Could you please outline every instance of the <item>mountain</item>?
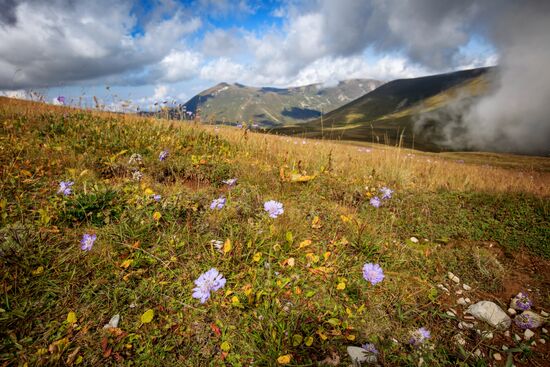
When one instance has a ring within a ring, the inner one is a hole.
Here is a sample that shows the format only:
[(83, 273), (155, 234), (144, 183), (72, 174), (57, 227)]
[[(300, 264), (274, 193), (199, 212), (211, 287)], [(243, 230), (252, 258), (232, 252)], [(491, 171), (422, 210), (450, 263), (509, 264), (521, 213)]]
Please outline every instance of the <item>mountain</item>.
[(325, 86), (321, 84), (314, 84), (291, 88), (251, 87), (236, 83), (235, 84), (221, 83), (198, 94), (183, 105), (186, 110), (194, 114), (199, 110), (202, 121), (227, 122), (251, 122), (264, 126), (274, 126), (292, 123), (301, 123), (318, 117), (323, 113), (341, 106), (377, 88), (382, 82), (370, 79), (352, 79), (339, 82), (336, 86)]
[(445, 149), (441, 144), (443, 123), (451, 112), (450, 106), (460, 106), (462, 109), (491, 88), (490, 76), (495, 68), (479, 68), (410, 79), (399, 79), (387, 83), (359, 98), (324, 115), (320, 118), (298, 125), (289, 125), (270, 130), (273, 132), (290, 135), (298, 135), (308, 137), (379, 142), (395, 145), (400, 139), (404, 146), (431, 151), (439, 151)]

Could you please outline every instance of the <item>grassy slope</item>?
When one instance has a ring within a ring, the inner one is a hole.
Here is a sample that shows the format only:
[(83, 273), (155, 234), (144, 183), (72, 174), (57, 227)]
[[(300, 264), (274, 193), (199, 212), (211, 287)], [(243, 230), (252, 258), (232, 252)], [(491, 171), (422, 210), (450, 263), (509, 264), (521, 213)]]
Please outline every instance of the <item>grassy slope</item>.
[[(197, 366), (210, 365), (276, 365), (277, 357), (290, 354), (292, 365), (311, 365), (335, 354), (348, 365), (345, 346), (374, 342), (380, 350), (380, 362), (387, 366), (416, 364), (421, 355), (429, 366), (460, 365), (460, 349), (450, 341), (454, 323), (444, 314), (449, 300), (435, 288), (451, 270), (474, 288), (471, 299), (491, 298), (504, 305), (511, 293), (528, 285), (507, 283), (511, 272), (518, 272), (515, 253), (531, 257), (529, 270), (519, 274), (528, 278), (536, 307), (550, 307), (550, 293), (544, 273), (550, 257), (549, 224), (550, 175), (545, 162), (534, 159), (520, 169), (456, 162), (457, 156), (444, 157), (376, 146), (368, 153), (350, 145), (247, 134), (238, 129), (192, 126), (121, 116), (112, 116), (0, 99), (1, 222), (0, 239), (0, 364), (54, 365), (59, 361), (89, 365)], [(191, 297), (194, 278), (214, 266), (227, 278), (227, 286), (202, 305)], [(391, 338), (406, 342), (410, 331), (424, 325), (432, 331), (434, 350), (413, 350), (404, 343), (392, 344)], [(387, 278), (374, 287), (360, 276), (364, 262), (381, 263)], [(368, 205), (369, 197), (385, 184), (396, 192), (379, 210)], [(467, 336), (466, 352), (480, 347), (486, 354), (499, 347), (473, 333)], [(517, 366), (541, 362), (546, 352), (537, 349), (513, 355)], [(286, 213), (273, 220), (261, 210), (264, 200), (281, 200)], [(132, 152), (143, 155), (143, 180), (138, 183), (131, 179), (133, 167), (127, 161)], [(81, 252), (78, 241), (85, 232), (97, 234), (98, 240), (90, 253)], [(60, 180), (75, 180), (73, 196), (55, 195)], [(119, 328), (109, 333), (101, 328), (117, 313), (123, 316)], [(211, 200), (222, 195), (227, 198), (227, 206), (218, 212), (208, 209)], [(314, 180), (304, 183), (287, 182), (291, 173), (317, 175)], [(214, 239), (232, 241), (227, 253), (219, 253), (209, 242)], [(139, 317), (150, 308), (156, 313), (151, 323), (142, 324)], [(228, 190), (220, 181), (238, 176), (238, 186)], [(167, 147), (171, 157), (159, 163), (158, 153)], [(65, 321), (70, 310), (76, 313), (77, 323)], [(163, 195), (159, 203), (151, 199), (151, 192)], [(413, 235), (422, 239), (417, 245), (407, 239)], [(310, 245), (300, 248), (304, 240), (312, 240)]]
[(385, 84), (360, 98), (328, 113), (323, 118), (323, 122), (319, 119), (296, 126), (287, 126), (276, 128), (273, 132), (292, 135), (300, 135), (316, 138), (323, 136), (330, 139), (337, 139), (376, 142), (394, 145), (399, 142), (404, 146), (429, 151), (439, 151), (443, 148), (437, 142), (437, 136), (430, 135), (425, 131), (414, 131), (414, 118), (419, 115), (435, 111), (445, 106), (448, 101), (464, 97), (464, 95), (476, 96), (487, 90), (486, 72), (492, 69), (481, 68), (418, 78), (395, 80)]

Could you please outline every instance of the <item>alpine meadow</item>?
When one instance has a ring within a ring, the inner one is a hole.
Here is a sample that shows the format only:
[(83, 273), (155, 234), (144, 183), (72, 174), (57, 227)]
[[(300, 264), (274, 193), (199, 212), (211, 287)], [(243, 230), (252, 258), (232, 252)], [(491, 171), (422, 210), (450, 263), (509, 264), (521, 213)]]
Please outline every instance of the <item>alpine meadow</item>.
[(515, 1), (362, 0), (262, 1), (193, 0), (53, 1), (4, 0), (0, 17), (0, 366), (7, 366), (437, 366), (548, 366), (550, 355), (550, 81), (546, 68), (550, 61), (550, 3), (535, 0)]

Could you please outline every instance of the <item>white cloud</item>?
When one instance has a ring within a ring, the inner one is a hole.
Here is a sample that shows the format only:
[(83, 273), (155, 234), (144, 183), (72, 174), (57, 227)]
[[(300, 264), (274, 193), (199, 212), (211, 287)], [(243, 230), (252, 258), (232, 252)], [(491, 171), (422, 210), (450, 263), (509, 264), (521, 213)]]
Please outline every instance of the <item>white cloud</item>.
[(222, 58), (216, 59), (211, 61), (203, 66), (200, 71), (200, 77), (203, 79), (220, 82), (219, 81), (233, 82), (238, 81), (244, 82), (246, 78), (245, 75), (247, 74), (244, 66), (240, 64), (236, 63), (232, 61), (227, 58)]
[(198, 53), (190, 51), (180, 51), (172, 50), (168, 55), (163, 58), (159, 64), (159, 80), (167, 82), (173, 82), (190, 79), (196, 76), (200, 65), (202, 61), (202, 55)]

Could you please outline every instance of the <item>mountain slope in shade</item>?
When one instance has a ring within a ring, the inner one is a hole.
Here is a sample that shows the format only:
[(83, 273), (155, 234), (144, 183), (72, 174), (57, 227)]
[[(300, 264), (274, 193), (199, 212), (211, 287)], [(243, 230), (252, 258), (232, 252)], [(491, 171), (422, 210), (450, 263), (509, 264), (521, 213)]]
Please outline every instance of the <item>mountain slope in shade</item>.
[(236, 84), (221, 83), (198, 94), (185, 103), (186, 110), (195, 114), (199, 109), (202, 121), (225, 122), (252, 122), (264, 126), (274, 126), (292, 123), (299, 123), (319, 117), (323, 113), (335, 109), (373, 90), (382, 83), (371, 79), (353, 79), (339, 82), (336, 86), (325, 86), (318, 84), (290, 88), (250, 87), (235, 83)]
[(450, 106), (459, 105), (462, 110), (480, 96), (488, 92), (491, 87), (491, 76), (495, 68), (479, 68), (418, 78), (394, 80), (351, 102), (324, 115), (322, 119), (318, 119), (297, 125), (290, 125), (273, 129), (273, 132), (291, 135), (297, 134), (308, 137), (363, 141), (385, 143), (393, 145), (401, 141), (404, 146), (431, 151), (446, 150), (442, 133), (447, 116), (450, 112)]

